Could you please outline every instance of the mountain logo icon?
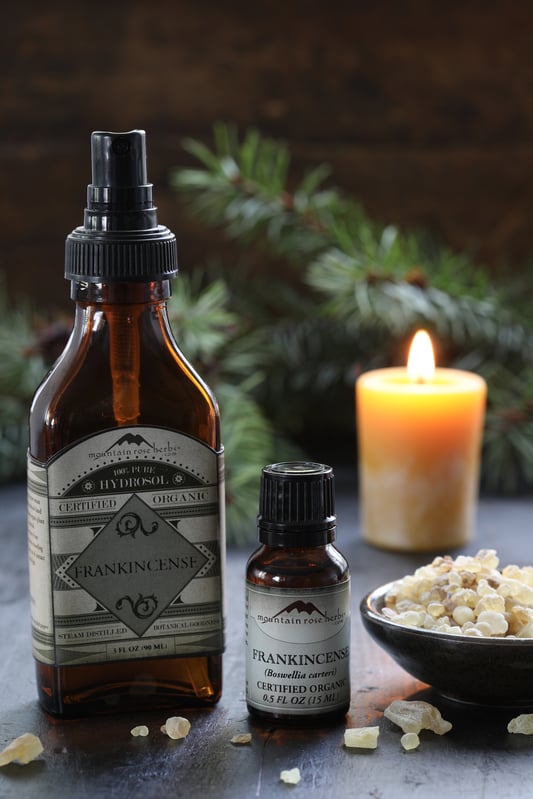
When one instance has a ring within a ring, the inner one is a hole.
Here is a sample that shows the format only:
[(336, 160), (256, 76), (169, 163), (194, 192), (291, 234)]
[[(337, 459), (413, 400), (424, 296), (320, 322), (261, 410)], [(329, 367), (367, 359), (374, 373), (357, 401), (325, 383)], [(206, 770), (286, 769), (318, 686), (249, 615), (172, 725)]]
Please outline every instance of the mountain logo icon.
[(305, 613), (310, 616), (313, 613), (317, 613), (326, 619), (326, 614), (318, 609), (312, 602), (305, 602), (302, 600), (296, 600), (281, 610), (272, 617), (275, 618), (285, 613), (289, 614), (294, 611), (296, 611), (300, 614)]
[(106, 452), (108, 452), (116, 447), (122, 446), (124, 444), (141, 446), (143, 444), (147, 445), (148, 447), (153, 448), (153, 444), (147, 441), (142, 435), (138, 434), (126, 433), (107, 449)]

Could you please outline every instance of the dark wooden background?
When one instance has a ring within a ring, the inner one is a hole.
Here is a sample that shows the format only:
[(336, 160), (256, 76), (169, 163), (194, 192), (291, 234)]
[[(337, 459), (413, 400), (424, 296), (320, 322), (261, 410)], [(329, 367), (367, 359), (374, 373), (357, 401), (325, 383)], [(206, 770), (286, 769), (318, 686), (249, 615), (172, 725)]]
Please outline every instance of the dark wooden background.
[(7, 274), (10, 291), (18, 289), (45, 304), (68, 304), (68, 287), (62, 279), (64, 236), (81, 221), (89, 172), (89, 139), (92, 129), (126, 130), (138, 126), (147, 129), (150, 178), (156, 185), (161, 221), (178, 232), (183, 269), (202, 259), (218, 242), (188, 218), (167, 185), (170, 168), (189, 163), (179, 144), (184, 135), (209, 141), (214, 120), (235, 121), (242, 131), (253, 125), (266, 134), (285, 139), (292, 149), (296, 173), (323, 160), (333, 165), (333, 182), (358, 197), (372, 216), (406, 226), (430, 228), (452, 247), (473, 253), (478, 260), (495, 266), (508, 260), (518, 268), (531, 256), (530, 217), (533, 194), (533, 5), (525, 0), (350, 0), (295, 0), (275, 2), (236, 0), (94, 0), (90, 2), (19, 0), (3, 12), (0, 33), (0, 272)]

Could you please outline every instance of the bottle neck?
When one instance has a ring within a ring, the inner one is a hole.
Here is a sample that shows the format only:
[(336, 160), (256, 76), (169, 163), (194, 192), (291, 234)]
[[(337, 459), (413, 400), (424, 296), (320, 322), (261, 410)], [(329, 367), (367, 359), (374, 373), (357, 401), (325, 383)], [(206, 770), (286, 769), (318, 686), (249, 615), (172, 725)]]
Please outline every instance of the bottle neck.
[(165, 301), (171, 297), (170, 280), (163, 281), (98, 283), (77, 281), (71, 281), (71, 298), (77, 303), (92, 305), (137, 305)]
[(76, 315), (72, 341), (75, 348), (105, 347), (101, 351), (109, 360), (112, 389), (113, 412), (115, 420), (121, 426), (138, 424), (140, 412), (141, 391), (140, 376), (143, 347), (167, 349), (171, 337), (166, 310), (166, 301), (170, 296), (170, 282), (166, 280), (141, 283), (126, 282), (108, 283), (73, 282), (71, 295), (76, 303)]
[(307, 548), (325, 546), (333, 542), (335, 538), (335, 526), (331, 524), (327, 526), (310, 525), (308, 529), (302, 526), (265, 525), (260, 524), (258, 530), (258, 537), (260, 542), (265, 545), (272, 547), (295, 548)]

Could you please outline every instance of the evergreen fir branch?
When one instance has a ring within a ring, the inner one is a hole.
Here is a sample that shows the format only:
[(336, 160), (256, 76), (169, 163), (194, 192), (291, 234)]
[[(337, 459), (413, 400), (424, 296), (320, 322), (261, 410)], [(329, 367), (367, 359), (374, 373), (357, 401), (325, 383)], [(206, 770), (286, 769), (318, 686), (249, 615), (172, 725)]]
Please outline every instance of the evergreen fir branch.
[(255, 520), (258, 504), (259, 478), (263, 465), (277, 459), (276, 455), (286, 456), (291, 450), (290, 446), (274, 435), (272, 424), (253, 396), (254, 389), (264, 381), (264, 374), (257, 362), (257, 354), (247, 346), (238, 346), (248, 341), (236, 315), (228, 308), (229, 292), (225, 282), (220, 278), (205, 284), (203, 271), (197, 268), (191, 278), (180, 277), (175, 286), (173, 296), (169, 304), (169, 318), (177, 339), (185, 354), (213, 390), (217, 398), (221, 412), (222, 439), (225, 446), (227, 538), (229, 544), (238, 546), (250, 543), (255, 537)]
[(227, 384), (219, 384), (216, 390), (221, 412), (222, 426), (222, 437), (225, 449), (226, 483), (226, 523), (228, 543), (239, 546), (249, 543), (255, 539), (255, 518), (257, 513), (259, 494), (259, 482), (262, 466), (277, 460), (274, 434), (271, 425), (251, 396), (238, 387)]
[(329, 172), (328, 168), (321, 166), (309, 172), (291, 194), (287, 187), (290, 158), (286, 145), (261, 137), (255, 130), (247, 132), (241, 144), (233, 128), (219, 124), (215, 126), (215, 150), (211, 151), (201, 143), (189, 140), (184, 141), (184, 148), (201, 161), (205, 169), (176, 169), (171, 176), (171, 185), (185, 197), (189, 199), (192, 212), (212, 227), (223, 227), (228, 238), (237, 239), (243, 244), (265, 240), (268, 246), (276, 255), (285, 257), (290, 261), (299, 261), (320, 251), (330, 244), (323, 217), (329, 217), (332, 209), (340, 210), (342, 203), (335, 191), (319, 188)]
[(5, 412), (10, 419), (12, 414), (11, 403), (7, 401), (15, 399), (22, 403), (26, 403), (32, 396), (37, 384), (42, 377), (44, 370), (44, 365), (42, 360), (35, 352), (33, 348), (35, 338), (29, 315), (24, 309), (3, 307), (0, 298), (0, 396), (6, 398), (6, 404), (5, 408), (0, 402), (0, 421)]
[(222, 227), (228, 237), (237, 239), (243, 244), (263, 244), (275, 255), (303, 264), (332, 249), (362, 260), (381, 274), (396, 273), (399, 264), (415, 278), (455, 295), (462, 292), (482, 298), (491, 288), (485, 271), (474, 268), (467, 258), (438, 246), (426, 234), (404, 234), (392, 225), (383, 226), (368, 218), (358, 203), (332, 187), (324, 188), (323, 183), (330, 174), (329, 165), (322, 164), (310, 170), (291, 192), (289, 185), (290, 156), (285, 145), (262, 137), (254, 130), (247, 132), (241, 143), (234, 128), (218, 123), (214, 130), (215, 147), (212, 151), (201, 143), (187, 139), (184, 147), (202, 163), (204, 168), (173, 170), (170, 183), (191, 206), (192, 212), (213, 227)]
[(358, 275), (360, 279), (405, 281), (423, 288), (430, 286), (441, 289), (452, 296), (458, 296), (464, 294), (481, 299), (494, 292), (486, 272), (472, 264), (464, 254), (453, 253), (447, 248), (437, 245), (426, 233), (403, 233), (395, 225), (379, 226), (361, 215), (356, 220), (351, 216), (342, 236), (337, 235), (335, 245), (329, 251), (338, 252), (354, 259), (357, 267), (364, 267), (363, 273)]
[(28, 440), (27, 425), (28, 411), (32, 396), (45, 371), (44, 361), (33, 348), (34, 334), (30, 312), (26, 304), (14, 307), (8, 300), (4, 281), (0, 279), (0, 482), (21, 478), (24, 473)]
[[(473, 266), (464, 255), (457, 255), (444, 248), (431, 246), (427, 236), (402, 233), (392, 225), (383, 227), (369, 220), (357, 204), (334, 189), (322, 189), (322, 183), (328, 173), (327, 167), (321, 166), (311, 172), (291, 194), (287, 188), (289, 159), (285, 146), (260, 137), (256, 131), (248, 132), (240, 144), (235, 130), (219, 124), (215, 129), (215, 149), (212, 153), (203, 145), (188, 142), (188, 149), (202, 161), (206, 170), (184, 170), (173, 173), (173, 186), (185, 195), (195, 198), (194, 210), (210, 225), (225, 226), (226, 234), (243, 242), (262, 242), (275, 255), (306, 263), (312, 259), (306, 282), (324, 296), (332, 298), (325, 311), (344, 318), (359, 314), (370, 323), (386, 325), (392, 335), (407, 335), (416, 325), (427, 324), (440, 336), (447, 337), (458, 347), (496, 346), (496, 353), (515, 352), (527, 359), (531, 350), (531, 334), (505, 308), (505, 295), (490, 284), (485, 272)], [(284, 168), (276, 169), (279, 161)]]
[(180, 347), (189, 359), (198, 364), (208, 365), (216, 358), (219, 351), (233, 334), (238, 324), (238, 317), (228, 309), (228, 291), (225, 282), (221, 279), (205, 284), (203, 271), (198, 269), (191, 276), (182, 274), (176, 282), (172, 296), (168, 303), (169, 320), (175, 332)]
[(404, 337), (419, 327), (429, 327), (439, 337), (463, 348), (488, 347), (495, 357), (514, 355), (531, 362), (533, 355), (533, 332), (514, 318), (513, 314), (504, 307), (495, 293), (482, 299), (460, 292), (455, 296), (431, 285), (421, 285), (419, 274), (402, 273), (401, 268), (396, 270), (398, 278), (390, 274), (380, 275), (369, 266), (364, 258), (347, 255), (336, 249), (324, 254), (310, 266), (307, 276), (308, 283), (328, 299), (323, 311), (334, 318), (350, 320), (356, 318), (362, 323), (382, 328), (394, 337)]
[(10, 305), (5, 291), (4, 282), (0, 279), (0, 396), (2, 400), (0, 404), (0, 421), (10, 423), (15, 419), (20, 418), (21, 409), (32, 396), (37, 382), (41, 379), (44, 369), (43, 361), (35, 352), (33, 346), (35, 337), (29, 310), (25, 305), (16, 306)]
[(488, 400), (483, 447), (483, 483), (487, 489), (507, 493), (516, 492), (533, 483), (533, 367), (527, 367), (515, 373), (502, 364), (491, 362), (481, 365), (480, 370), (488, 383)]
[[(26, 415), (27, 417), (27, 409), (26, 407), (23, 421), (20, 420), (11, 424), (0, 424), (0, 483), (5, 483), (14, 480), (21, 479), (25, 473), (26, 467), (26, 456), (28, 444), (28, 437)], [(0, 404), (4, 401), (0, 398)]]
[[(256, 349), (256, 383), (270, 418), (292, 430), (305, 399), (308, 407), (328, 393), (352, 382), (354, 371), (388, 363), (398, 343), (423, 325), (435, 333), (450, 364), (455, 360), (477, 371), (489, 370), (489, 401), (484, 454), (485, 484), (514, 490), (522, 483), (533, 484), (530, 418), (498, 390), (503, 378), (496, 373), (499, 363), (504, 361), (513, 373), (523, 373), (532, 367), (533, 333), (529, 321), (533, 310), (524, 290), (516, 303), (516, 279), (496, 286), (483, 268), (476, 268), (467, 256), (450, 252), (421, 232), (405, 234), (392, 225), (385, 226), (368, 219), (356, 201), (323, 184), (330, 171), (323, 164), (309, 174), (292, 192), (289, 188), (289, 156), (286, 146), (268, 141), (252, 130), (240, 140), (234, 128), (220, 125), (215, 128), (215, 149), (190, 141), (186, 147), (202, 163), (202, 168), (176, 171), (172, 185), (191, 203), (193, 211), (211, 226), (223, 227), (227, 235), (247, 244), (261, 245), (274, 255), (301, 266), (301, 284), (286, 294), (283, 308), (276, 306), (280, 286), (261, 286), (262, 297), (255, 296), (248, 306), (259, 316), (255, 328), (237, 287), (235, 309), (250, 320), (249, 334), (232, 341), (237, 363), (250, 363), (250, 341)], [(513, 387), (528, 408), (530, 390), (522, 383)], [(278, 408), (284, 407), (286, 418), (281, 421)], [(269, 379), (261, 383), (261, 370)]]

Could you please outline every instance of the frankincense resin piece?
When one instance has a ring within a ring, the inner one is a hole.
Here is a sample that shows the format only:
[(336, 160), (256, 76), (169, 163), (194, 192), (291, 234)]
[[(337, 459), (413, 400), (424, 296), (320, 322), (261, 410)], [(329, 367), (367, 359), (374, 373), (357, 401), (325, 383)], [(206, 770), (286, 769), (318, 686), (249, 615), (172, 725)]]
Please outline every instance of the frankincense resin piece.
[(12, 762), (16, 762), (25, 765), (37, 758), (43, 751), (43, 747), (39, 738), (31, 733), (25, 733), (15, 739), (0, 752), (0, 766), (4, 766)]
[(418, 734), (414, 732), (409, 732), (403, 734), (400, 740), (401, 744), (405, 751), (411, 751), (419, 747), (420, 741)]
[(251, 743), (252, 737), (251, 733), (240, 733), (242, 734), (237, 734), (232, 737), (230, 742), (235, 745), (239, 746), (240, 745), (246, 745)]
[(364, 727), (347, 729), (344, 734), (344, 745), (349, 748), (368, 749), (376, 749), (378, 744), (379, 730), (379, 726), (368, 726)]
[(280, 780), (287, 784), (295, 785), (300, 782), (301, 776), (299, 769), (296, 767), (289, 770), (282, 770), (280, 774)]
[(507, 728), (508, 732), (527, 735), (533, 735), (533, 714), (521, 714), (509, 721)]
[(407, 701), (409, 700), (394, 700), (384, 711), (384, 716), (400, 727), (404, 733), (408, 733), (412, 732), (417, 734), (423, 729), (431, 730), (439, 735), (447, 734), (452, 728), (452, 724), (442, 718), (440, 711), (435, 707), (429, 703), (419, 700)]
[(189, 720), (183, 717), (175, 716), (167, 719), (165, 723), (161, 728), (162, 732), (172, 739), (176, 740), (184, 738), (188, 735), (191, 727)]
[(134, 737), (144, 737), (148, 736), (149, 732), (148, 727), (144, 725), (139, 725), (134, 727), (130, 730), (130, 734)]

